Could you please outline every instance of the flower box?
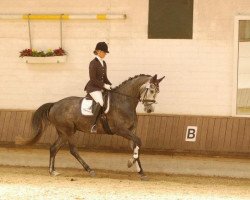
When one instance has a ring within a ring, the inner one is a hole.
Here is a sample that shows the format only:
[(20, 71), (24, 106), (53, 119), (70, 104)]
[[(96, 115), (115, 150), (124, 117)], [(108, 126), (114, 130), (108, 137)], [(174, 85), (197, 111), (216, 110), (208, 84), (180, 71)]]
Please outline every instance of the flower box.
[(67, 58), (67, 56), (65, 55), (61, 56), (57, 56), (41, 57), (26, 56), (22, 57), (22, 58), (25, 63), (31, 64), (35, 64), (38, 63), (36, 64), (42, 63), (40, 64), (59, 63), (65, 63)]
[(47, 51), (37, 51), (33, 49), (25, 49), (21, 51), (19, 57), (21, 57), (25, 63), (39, 63), (43, 64), (50, 63), (62, 63), (66, 62), (67, 54), (64, 49), (60, 48), (52, 50), (50, 49)]

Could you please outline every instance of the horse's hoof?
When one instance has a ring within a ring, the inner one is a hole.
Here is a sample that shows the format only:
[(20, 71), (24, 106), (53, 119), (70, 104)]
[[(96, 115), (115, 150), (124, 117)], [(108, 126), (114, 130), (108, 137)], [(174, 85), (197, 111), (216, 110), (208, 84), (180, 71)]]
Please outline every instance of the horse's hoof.
[(134, 163), (134, 159), (132, 158), (131, 157), (128, 161), (127, 166), (128, 168), (132, 167)]
[(149, 178), (145, 175), (141, 175), (140, 179), (142, 180), (140, 181), (149, 181)]
[(95, 177), (96, 174), (95, 173), (92, 169), (89, 173), (89, 174), (91, 177)]
[(56, 176), (60, 175), (60, 173), (56, 171), (53, 171), (51, 172), (50, 173), (51, 176)]

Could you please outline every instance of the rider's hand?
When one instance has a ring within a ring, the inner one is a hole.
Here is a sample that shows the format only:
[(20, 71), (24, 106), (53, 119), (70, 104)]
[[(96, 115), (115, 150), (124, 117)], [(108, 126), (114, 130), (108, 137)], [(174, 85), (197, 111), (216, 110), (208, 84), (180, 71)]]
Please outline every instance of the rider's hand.
[(107, 90), (111, 90), (111, 85), (107, 84), (104, 84), (104, 88)]

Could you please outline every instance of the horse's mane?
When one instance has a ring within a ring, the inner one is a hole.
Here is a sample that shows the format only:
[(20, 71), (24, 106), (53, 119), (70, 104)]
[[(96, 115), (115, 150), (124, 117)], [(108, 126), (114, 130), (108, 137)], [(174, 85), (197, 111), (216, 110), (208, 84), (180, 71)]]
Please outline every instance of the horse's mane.
[(128, 82), (133, 80), (139, 77), (153, 77), (150, 75), (144, 74), (140, 74), (138, 75), (133, 76), (135, 77), (130, 77), (126, 80), (122, 82), (122, 83), (114, 88), (112, 89), (117, 89), (123, 86)]

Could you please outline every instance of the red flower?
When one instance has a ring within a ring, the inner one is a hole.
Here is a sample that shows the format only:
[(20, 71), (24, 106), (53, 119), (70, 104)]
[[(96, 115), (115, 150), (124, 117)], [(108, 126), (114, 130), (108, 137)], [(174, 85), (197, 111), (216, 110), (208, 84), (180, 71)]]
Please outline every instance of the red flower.
[(61, 48), (57, 48), (59, 49), (54, 49), (53, 51), (55, 56), (61, 56), (66, 55), (66, 52)]
[(28, 56), (32, 56), (32, 50), (30, 49), (25, 49), (20, 52), (20, 57)]

